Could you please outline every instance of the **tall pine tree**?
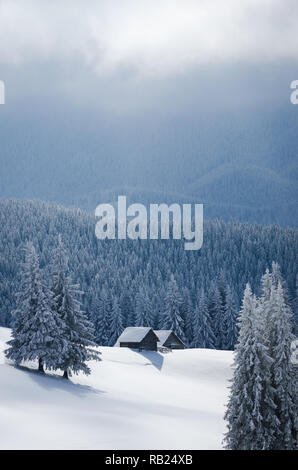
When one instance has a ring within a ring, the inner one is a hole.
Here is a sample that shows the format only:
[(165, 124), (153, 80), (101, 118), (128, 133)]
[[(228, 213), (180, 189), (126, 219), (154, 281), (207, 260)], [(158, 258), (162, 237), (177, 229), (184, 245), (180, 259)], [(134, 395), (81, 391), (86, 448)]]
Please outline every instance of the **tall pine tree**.
[(281, 283), (279, 280), (277, 287), (272, 286), (270, 301), (270, 306), (267, 326), (270, 330), (268, 337), (270, 342), (268, 343), (269, 352), (273, 360), (271, 370), (271, 382), (276, 391), (275, 399), (276, 407), (276, 414), (279, 421), (274, 443), (273, 448), (277, 450), (292, 450), (297, 448), (297, 400), (296, 379), (294, 367), (291, 361), (291, 344), (294, 339), (292, 332), (292, 313), (285, 299), (285, 294)]
[(152, 305), (148, 294), (146, 289), (145, 289), (144, 285), (141, 285), (136, 295), (136, 307), (135, 311), (136, 315), (136, 326), (140, 326), (153, 327), (154, 319), (153, 321)]
[(226, 287), (225, 302), (223, 313), (223, 318), (221, 331), (222, 339), (222, 349), (227, 350), (234, 350), (238, 337), (238, 330), (237, 321), (238, 313), (236, 308), (235, 303), (234, 297), (230, 286), (228, 284)]
[(193, 329), (193, 340), (191, 346), (195, 348), (207, 348), (214, 349), (215, 347), (216, 340), (215, 336), (213, 332), (211, 319), (209, 314), (207, 302), (205, 294), (203, 289), (201, 289), (199, 297), (199, 302), (197, 307), (194, 312)]
[(7, 357), (19, 364), (23, 361), (37, 359), (39, 364), (39, 371), (44, 372), (44, 366), (50, 369), (55, 369), (63, 346), (61, 341), (60, 334), (62, 323), (59, 317), (52, 308), (52, 302), (51, 293), (44, 283), (39, 265), (39, 260), (33, 244), (30, 241), (25, 248), (25, 260), (22, 271), (21, 288), (17, 298), (17, 308), (13, 313), (12, 340), (8, 342), (10, 347), (6, 350)]
[(111, 326), (112, 322), (112, 300), (108, 292), (104, 287), (101, 292), (99, 301), (98, 305), (98, 309), (96, 313), (97, 318), (96, 325), (96, 341), (99, 345), (108, 346), (111, 344), (111, 340), (112, 330)]
[(264, 342), (262, 327), (263, 323), (260, 319), (260, 313), (257, 307), (256, 297), (252, 295), (251, 288), (247, 285), (245, 291), (239, 322), (240, 329), (239, 338), (236, 348), (234, 374), (229, 401), (225, 417), (227, 421), (228, 431), (225, 437), (226, 448), (233, 450), (267, 450), (272, 449), (275, 436), (275, 430), (279, 424), (275, 412), (276, 406), (274, 402), (275, 391), (271, 383), (270, 370), (273, 362), (268, 353), (268, 349)]
[(55, 249), (53, 257), (53, 271), (52, 269), (53, 281), (52, 289), (53, 295), (53, 309), (59, 316), (63, 323), (60, 335), (63, 339), (64, 346), (59, 358), (59, 368), (64, 371), (64, 377), (67, 378), (72, 372), (76, 374), (81, 371), (86, 374), (90, 374), (90, 369), (86, 362), (92, 359), (96, 360), (100, 360), (98, 351), (91, 347), (95, 346), (94, 339), (94, 329), (92, 324), (81, 309), (80, 303), (78, 299), (81, 294), (78, 286), (73, 284), (70, 277), (67, 273), (68, 260), (62, 242), (61, 238), (59, 235), (57, 248)]
[(184, 287), (182, 290), (182, 298), (181, 315), (184, 322), (184, 330), (186, 342), (187, 345), (190, 346), (192, 345), (194, 338), (193, 326), (194, 320), (194, 310), (191, 299), (190, 293), (188, 288)]
[(110, 340), (110, 346), (114, 346), (114, 345), (119, 337), (123, 331), (123, 322), (121, 309), (118, 301), (117, 298), (114, 298), (112, 304), (112, 315), (111, 328), (112, 334)]
[(183, 320), (181, 316), (181, 309), (182, 301), (175, 278), (172, 273), (170, 280), (168, 284), (168, 288), (165, 297), (165, 307), (164, 314), (161, 325), (162, 329), (172, 330), (184, 341), (184, 325)]
[(208, 307), (211, 320), (212, 324), (212, 328), (215, 336), (215, 345), (216, 349), (221, 349), (222, 343), (223, 334), (222, 329), (223, 315), (222, 296), (216, 282), (212, 280), (209, 293), (208, 300)]
[(293, 303), (293, 315), (294, 329), (294, 333), (297, 337), (298, 335), (298, 275), (296, 276), (296, 280), (295, 297)]

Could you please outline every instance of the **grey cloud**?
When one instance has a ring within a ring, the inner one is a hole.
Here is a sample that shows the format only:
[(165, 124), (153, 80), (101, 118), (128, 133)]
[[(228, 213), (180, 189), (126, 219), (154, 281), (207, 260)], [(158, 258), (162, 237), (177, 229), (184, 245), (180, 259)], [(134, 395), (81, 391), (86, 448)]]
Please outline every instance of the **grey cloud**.
[(280, 60), (292, 60), (297, 62), (298, 38), (298, 3), (292, 0), (220, 0), (117, 0), (113, 1), (53, 0), (49, 2), (37, 0), (2, 0), (0, 4), (0, 64), (42, 63), (53, 60), (67, 61), (77, 59), (86, 67), (100, 75), (108, 75), (126, 67), (138, 75), (155, 77), (182, 74), (187, 70), (202, 64), (272, 62)]

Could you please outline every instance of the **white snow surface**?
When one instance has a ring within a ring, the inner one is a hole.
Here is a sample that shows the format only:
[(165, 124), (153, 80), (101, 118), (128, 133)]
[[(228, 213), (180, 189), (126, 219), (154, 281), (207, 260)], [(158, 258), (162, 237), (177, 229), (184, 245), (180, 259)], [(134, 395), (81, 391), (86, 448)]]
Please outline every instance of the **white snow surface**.
[(36, 371), (37, 364), (33, 363), (17, 368), (6, 360), (3, 351), (10, 336), (10, 329), (0, 328), (0, 449), (149, 449), (221, 449), (225, 427), (223, 417), (228, 395), (228, 380), (231, 376), (232, 352), (197, 349), (178, 350), (164, 354), (156, 352), (138, 352), (125, 348), (115, 348), (101, 347), (103, 362), (91, 362), (92, 375), (88, 376), (80, 375), (72, 377), (70, 381), (65, 380), (57, 372), (44, 376)]

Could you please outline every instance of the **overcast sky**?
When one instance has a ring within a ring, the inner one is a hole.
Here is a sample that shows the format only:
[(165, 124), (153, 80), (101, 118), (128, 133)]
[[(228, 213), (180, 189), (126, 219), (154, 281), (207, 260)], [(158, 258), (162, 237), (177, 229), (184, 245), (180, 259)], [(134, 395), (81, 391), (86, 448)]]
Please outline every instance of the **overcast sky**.
[(99, 74), (111, 72), (120, 67), (133, 67), (138, 74), (169, 74), (183, 71), (194, 65), (214, 62), (253, 61), (274, 61), (282, 59), (298, 60), (298, 2), (294, 0), (117, 0), (0, 0), (0, 63), (18, 64), (55, 59), (67, 60), (75, 57), (83, 60), (85, 64)]
[(176, 191), (178, 182), (184, 190), (195, 176), (235, 158), (258, 165), (262, 161), (279, 169), (280, 156), (289, 162), (288, 175), (293, 175), (296, 144), (298, 109), (290, 101), (292, 80), (298, 80), (298, 0), (0, 0), (0, 78), (5, 84), (5, 105), (0, 107), (0, 196), (34, 197), (68, 203), (98, 190), (100, 184), (109, 188), (121, 185), (143, 188), (152, 187)]
[(0, 78), (5, 79), (7, 87), (13, 88), (13, 94), (29, 92), (31, 86), (37, 92), (41, 86), (48, 90), (52, 83), (74, 99), (87, 94), (96, 83), (107, 92), (100, 95), (102, 106), (121, 107), (140, 105), (152, 96), (157, 100), (173, 90), (173, 95), (177, 96), (176, 86), (185, 88), (185, 95), (194, 93), (199, 83), (208, 82), (210, 76), (216, 71), (218, 83), (224, 80), (235, 90), (235, 71), (247, 69), (256, 72), (255, 81), (260, 79), (260, 67), (265, 70), (266, 80), (271, 66), (276, 69), (282, 64), (293, 65), (293, 80), (298, 61), (298, 0), (96, 0), (0, 0)]

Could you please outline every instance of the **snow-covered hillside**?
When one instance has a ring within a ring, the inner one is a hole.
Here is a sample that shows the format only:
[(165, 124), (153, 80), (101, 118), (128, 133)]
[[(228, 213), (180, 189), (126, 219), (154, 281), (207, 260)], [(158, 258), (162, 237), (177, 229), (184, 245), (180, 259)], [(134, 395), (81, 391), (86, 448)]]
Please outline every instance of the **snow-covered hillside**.
[(101, 348), (103, 361), (91, 364), (92, 376), (73, 376), (69, 382), (55, 374), (44, 376), (25, 367), (16, 368), (6, 362), (3, 352), (11, 331), (0, 327), (0, 447), (4, 449), (148, 449), (220, 449), (225, 427), (223, 413), (228, 394), (228, 380), (231, 376), (232, 352), (196, 349), (175, 351), (165, 354), (150, 352), (139, 353), (125, 348)]

